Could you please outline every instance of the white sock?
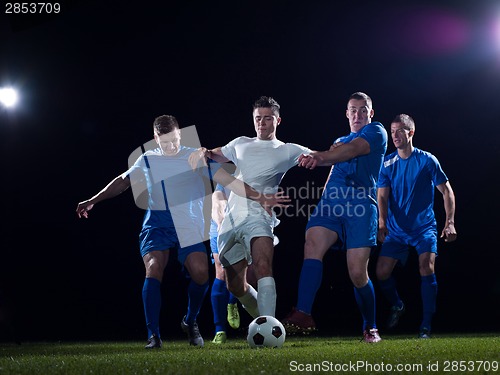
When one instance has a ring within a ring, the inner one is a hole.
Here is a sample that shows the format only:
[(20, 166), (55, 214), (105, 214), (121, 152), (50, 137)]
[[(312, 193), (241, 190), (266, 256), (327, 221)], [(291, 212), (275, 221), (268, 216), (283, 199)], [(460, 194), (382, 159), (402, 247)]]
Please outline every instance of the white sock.
[(242, 305), (249, 314), (254, 318), (260, 316), (258, 307), (257, 298), (258, 294), (256, 290), (250, 285), (248, 285), (248, 289), (245, 295), (241, 297), (238, 297), (238, 298)]
[(273, 277), (265, 277), (258, 280), (258, 290), (257, 301), (259, 312), (263, 315), (275, 316), (276, 304), (276, 300), (277, 296), (276, 291), (275, 281)]

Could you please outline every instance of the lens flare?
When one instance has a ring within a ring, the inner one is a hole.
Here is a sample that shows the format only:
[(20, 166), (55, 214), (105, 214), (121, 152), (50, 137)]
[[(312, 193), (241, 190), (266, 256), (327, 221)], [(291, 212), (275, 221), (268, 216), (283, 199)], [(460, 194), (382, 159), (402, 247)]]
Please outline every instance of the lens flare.
[(13, 107), (17, 102), (18, 97), (16, 92), (17, 91), (11, 88), (1, 88), (0, 91), (0, 103), (2, 103), (6, 108)]

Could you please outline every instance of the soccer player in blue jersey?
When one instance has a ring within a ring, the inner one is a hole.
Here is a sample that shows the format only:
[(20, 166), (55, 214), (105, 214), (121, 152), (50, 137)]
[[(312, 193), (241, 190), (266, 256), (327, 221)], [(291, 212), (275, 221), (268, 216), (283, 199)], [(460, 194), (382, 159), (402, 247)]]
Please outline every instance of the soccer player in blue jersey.
[[(76, 210), (78, 217), (88, 218), (88, 213), (96, 203), (115, 197), (131, 187), (134, 189), (134, 196), (139, 200), (147, 192), (147, 203), (141, 203), (146, 210), (140, 234), (140, 250), (146, 272), (142, 293), (148, 336), (147, 349), (160, 348), (162, 344), (159, 326), (161, 299), (160, 287), (164, 271), (169, 259), (170, 250), (177, 250), (179, 261), (183, 266), (190, 278), (188, 289), (188, 305), (186, 314), (182, 320), (181, 327), (188, 336), (189, 344), (200, 347), (204, 345), (196, 320), (209, 285), (208, 262), (204, 234), (203, 202), (207, 194), (202, 174), (209, 178), (208, 168), (198, 168), (194, 173), (188, 161), (188, 157), (195, 149), (181, 145), (181, 132), (175, 116), (165, 115), (156, 118), (153, 123), (154, 139), (158, 147), (142, 153), (128, 171), (116, 177), (104, 188), (90, 199), (79, 203)], [(234, 191), (260, 203), (268, 210), (280, 199), (275, 200), (255, 191), (220, 168), (213, 175), (214, 181), (227, 185)]]
[(382, 244), (376, 267), (376, 272), (381, 291), (391, 304), (391, 313), (388, 323), (389, 328), (396, 326), (406, 307), (398, 294), (395, 280), (392, 273), (398, 261), (404, 266), (411, 246), (417, 251), (421, 281), (421, 295), (423, 307), (423, 316), (419, 330), (419, 338), (430, 338), (432, 317), (436, 308), (437, 284), (435, 272), (435, 262), (437, 254), (437, 225), (433, 208), (435, 187), (443, 196), (446, 217), (441, 236), (447, 242), (455, 241), (457, 234), (454, 224), (455, 206), (455, 197), (451, 186), (436, 157), (430, 153), (419, 149), (413, 146), (413, 138), (415, 131), (415, 121), (407, 114), (398, 114), (391, 124), (391, 136), (397, 150), (385, 157), (378, 182), (379, 225), (378, 238)]
[(299, 280), (298, 297), (297, 304), (282, 322), (289, 333), (309, 333), (317, 328), (311, 314), (313, 303), (322, 280), (323, 258), (332, 245), (346, 249), (347, 266), (350, 278), (354, 286), (354, 294), (363, 319), (363, 338), (365, 342), (373, 343), (381, 340), (375, 322), (375, 295), (373, 285), (368, 274), (368, 266), (371, 250), (377, 243), (377, 218), (376, 185), (380, 169), (387, 147), (387, 132), (379, 122), (371, 122), (374, 115), (371, 98), (363, 92), (356, 92), (349, 97), (346, 113), (351, 130), (350, 134), (336, 140), (329, 151), (317, 152), (302, 156), (299, 162), (299, 166), (311, 169), (317, 166), (332, 166), (326, 185), (319, 203), (310, 218), (306, 227), (303, 263)]

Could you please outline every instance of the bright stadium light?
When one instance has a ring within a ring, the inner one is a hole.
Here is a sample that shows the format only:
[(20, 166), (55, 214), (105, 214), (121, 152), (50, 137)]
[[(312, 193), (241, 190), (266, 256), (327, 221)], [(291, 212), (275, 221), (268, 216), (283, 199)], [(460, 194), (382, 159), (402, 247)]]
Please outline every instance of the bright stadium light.
[(0, 103), (7, 108), (12, 107), (17, 103), (18, 96), (16, 91), (12, 88), (0, 88)]

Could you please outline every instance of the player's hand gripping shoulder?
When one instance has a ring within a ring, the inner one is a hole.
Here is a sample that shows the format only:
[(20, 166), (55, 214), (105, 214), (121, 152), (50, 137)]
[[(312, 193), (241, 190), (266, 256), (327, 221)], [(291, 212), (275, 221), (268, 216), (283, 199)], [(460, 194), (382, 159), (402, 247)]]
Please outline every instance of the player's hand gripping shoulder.
[(261, 204), (268, 214), (272, 216), (272, 209), (275, 207), (289, 207), (292, 205), (286, 204), (290, 202), (289, 196), (285, 196), (283, 191), (280, 191), (273, 195), (267, 194), (260, 194), (256, 200)]
[(455, 241), (457, 237), (457, 233), (455, 228), (454, 223), (449, 221), (443, 230), (441, 234), (440, 238), (444, 238), (445, 242), (451, 242)]
[(203, 167), (207, 166), (207, 159), (209, 156), (210, 151), (206, 148), (204, 147), (200, 147), (189, 155), (188, 161), (192, 169), (195, 170), (201, 167)]

